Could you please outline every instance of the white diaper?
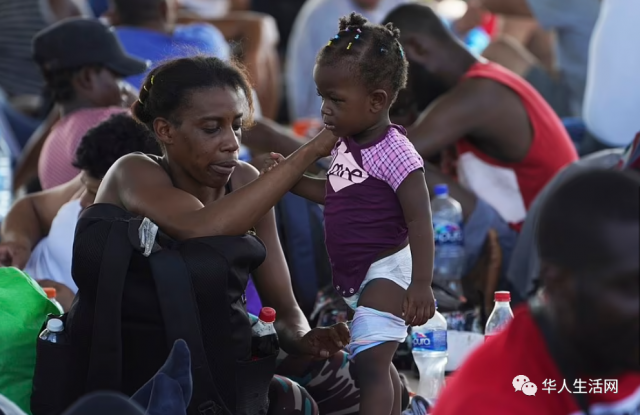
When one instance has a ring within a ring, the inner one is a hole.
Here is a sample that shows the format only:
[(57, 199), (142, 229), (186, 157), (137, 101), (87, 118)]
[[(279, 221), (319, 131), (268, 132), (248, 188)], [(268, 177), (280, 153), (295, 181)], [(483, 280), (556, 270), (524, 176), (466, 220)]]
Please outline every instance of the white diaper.
[(382, 278), (393, 281), (401, 287), (406, 290), (409, 286), (411, 282), (412, 266), (412, 259), (410, 247), (408, 244), (407, 246), (394, 254), (374, 262), (370, 267), (357, 293), (349, 297), (344, 298), (347, 305), (355, 310), (357, 307), (359, 298), (365, 286), (371, 281), (375, 279)]

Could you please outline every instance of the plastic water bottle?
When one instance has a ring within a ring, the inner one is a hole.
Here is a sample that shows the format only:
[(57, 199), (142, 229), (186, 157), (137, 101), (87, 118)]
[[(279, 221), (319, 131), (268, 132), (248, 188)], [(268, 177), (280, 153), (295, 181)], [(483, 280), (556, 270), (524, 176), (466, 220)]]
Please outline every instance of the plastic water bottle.
[(494, 295), (494, 299), (495, 303), (494, 308), (487, 321), (485, 329), (485, 341), (490, 337), (495, 335), (502, 331), (513, 318), (513, 313), (510, 306), (510, 292), (506, 291), (497, 291)]
[(447, 348), (447, 323), (445, 318), (436, 310), (434, 316), (423, 325), (412, 328), (412, 351), (415, 363), (418, 369), (420, 379), (417, 394), (429, 400), (434, 400), (438, 395), (444, 385), (445, 377), (445, 369), (448, 357)]
[(56, 289), (52, 287), (45, 287), (43, 289), (48, 298), (56, 307), (60, 313), (60, 315), (64, 314), (64, 310), (62, 306), (57, 300), (56, 298), (57, 294)]
[(51, 318), (47, 323), (46, 328), (42, 332), (39, 337), (42, 340), (52, 343), (66, 343), (66, 336), (64, 332), (64, 324), (62, 320), (55, 318)]
[(271, 356), (279, 352), (279, 344), (277, 334), (274, 325), (276, 316), (276, 312), (273, 308), (265, 307), (260, 310), (259, 319), (252, 327), (252, 358), (255, 360)]
[(444, 184), (435, 185), (435, 197), (431, 202), (432, 216), (434, 231), (435, 245), (434, 268), (434, 280), (446, 286), (458, 295), (462, 295), (462, 289), (461, 280), (465, 262), (464, 239), (462, 226), (463, 222), (462, 209), (460, 203), (448, 195), (448, 186)]
[(11, 207), (13, 199), (12, 189), (13, 179), (13, 173), (11, 153), (9, 147), (4, 139), (0, 136), (0, 223), (4, 220)]

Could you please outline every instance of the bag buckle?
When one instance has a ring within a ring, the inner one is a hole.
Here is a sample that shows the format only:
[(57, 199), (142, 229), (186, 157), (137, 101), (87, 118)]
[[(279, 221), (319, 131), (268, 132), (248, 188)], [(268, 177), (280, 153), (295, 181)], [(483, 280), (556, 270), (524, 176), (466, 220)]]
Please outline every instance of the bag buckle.
[(220, 406), (213, 401), (208, 401), (198, 406), (198, 410), (201, 415), (224, 415), (224, 412)]

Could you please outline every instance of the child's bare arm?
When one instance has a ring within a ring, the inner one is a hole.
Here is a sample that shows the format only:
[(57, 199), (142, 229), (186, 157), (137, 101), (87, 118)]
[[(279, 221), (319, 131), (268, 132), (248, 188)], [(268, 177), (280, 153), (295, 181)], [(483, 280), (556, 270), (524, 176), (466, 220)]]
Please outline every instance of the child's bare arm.
[[(305, 175), (301, 179), (291, 190), (292, 193), (316, 203), (324, 205), (326, 188), (326, 178), (318, 178), (310, 177)], [(265, 174), (278, 165), (284, 158), (281, 154), (275, 153), (271, 153), (271, 157), (266, 160), (264, 166), (261, 170), (261, 174)]]
[(303, 176), (301, 180), (292, 188), (291, 192), (295, 194), (318, 204), (324, 205), (325, 201), (326, 187), (326, 178), (316, 178), (307, 176)]
[(433, 293), (431, 286), (433, 275), (434, 247), (433, 227), (432, 223), (429, 196), (423, 170), (415, 170), (407, 176), (397, 189), (397, 195), (400, 201), (408, 228), (409, 239), (412, 255), (412, 282), (408, 290), (404, 305), (404, 315), (406, 323), (414, 326), (423, 324), (435, 314), (435, 305)]

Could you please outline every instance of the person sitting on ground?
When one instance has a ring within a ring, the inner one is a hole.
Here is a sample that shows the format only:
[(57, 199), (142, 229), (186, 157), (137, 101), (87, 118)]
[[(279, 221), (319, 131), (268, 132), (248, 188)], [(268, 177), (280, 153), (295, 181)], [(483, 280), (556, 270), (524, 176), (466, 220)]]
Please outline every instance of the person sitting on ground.
[(578, 174), (561, 185), (549, 195), (541, 210), (536, 240), (541, 260), (540, 275), (544, 285), (544, 292), (527, 306), (517, 309), (513, 319), (505, 330), (486, 342), (471, 355), (444, 389), (435, 406), (434, 415), (455, 415), (472, 412), (479, 415), (536, 414), (563, 415), (580, 413), (603, 414), (623, 414), (636, 412), (640, 404), (640, 317), (638, 313), (640, 260), (640, 175), (635, 171), (596, 170)]
[(0, 248), (0, 261), (2, 265), (20, 268), (44, 286), (51, 286), (56, 288), (59, 300), (65, 310), (69, 309), (77, 289), (71, 274), (72, 252), (74, 233), (79, 214), (85, 208), (93, 203), (101, 181), (108, 170), (120, 157), (135, 152), (160, 155), (161, 151), (155, 139), (148, 129), (136, 121), (128, 113), (120, 113), (113, 116), (87, 132), (78, 147), (73, 166), (81, 171), (80, 175), (67, 183), (45, 191), (33, 193), (16, 201), (3, 221)]
[[(79, 218), (100, 216), (108, 220), (118, 217), (147, 217), (159, 226), (159, 231), (180, 243), (187, 243), (193, 239), (204, 240), (209, 237), (246, 235), (253, 228), (264, 245), (249, 233), (250, 244), (242, 254), (246, 261), (262, 263), (252, 274), (263, 304), (277, 310), (276, 328), (281, 347), (289, 356), (280, 364), (289, 366), (288, 373), (309, 385), (308, 392), (286, 378), (274, 378), (269, 392), (270, 412), (276, 414), (317, 413), (315, 396), (323, 414), (354, 414), (358, 412), (358, 392), (349, 373), (354, 370), (341, 351), (350, 338), (345, 325), (311, 330), (293, 295), (289, 274), (277, 234), (273, 206), (300, 178), (309, 164), (329, 154), (336, 141), (332, 134), (323, 132), (282, 162), (278, 170), (260, 179), (255, 168), (237, 160), (241, 131), (249, 125), (252, 113), (250, 87), (245, 74), (234, 64), (212, 57), (193, 57), (169, 61), (150, 71), (131, 112), (154, 133), (163, 151), (164, 157), (139, 154), (125, 156), (115, 163), (102, 182), (93, 206), (84, 211)], [(166, 358), (164, 334), (138, 332), (134, 328), (123, 331), (123, 354), (129, 357), (122, 366), (123, 392), (132, 393), (154, 373)], [(105, 242), (94, 233), (83, 233), (86, 243), (80, 242), (78, 233), (74, 247), (74, 279), (79, 288), (76, 307), (89, 315), (98, 277), (95, 272), (75, 272), (76, 263), (84, 269), (100, 268), (92, 254), (97, 245)], [(142, 306), (126, 285), (124, 294), (128, 310), (135, 310), (129, 321), (134, 325), (138, 318), (161, 319), (156, 313)], [(247, 359), (250, 330), (232, 341), (239, 360)], [(91, 328), (80, 324), (69, 334), (77, 344), (86, 344), (91, 338)], [(198, 290), (196, 297), (197, 307), (205, 307), (211, 296)], [(219, 279), (228, 277), (230, 284), (243, 285), (241, 276), (213, 274)], [(212, 273), (207, 273), (204, 281), (199, 273), (191, 276), (195, 284), (208, 283)], [(215, 372), (216, 378), (234, 382), (235, 374)], [(211, 366), (234, 356), (209, 356)], [(131, 259), (144, 268), (142, 253)], [(205, 261), (197, 251), (191, 260)], [(217, 383), (221, 390), (228, 391), (230, 386)], [(236, 324), (248, 327), (249, 322), (243, 319)], [(335, 379), (348, 379), (337, 387)], [(202, 320), (201, 328), (214, 323)], [(83, 318), (77, 311), (74, 318)]]
[[(401, 413), (400, 381), (392, 360), (399, 344), (406, 339), (408, 325), (417, 326), (424, 324), (435, 313), (435, 302), (432, 287), (434, 246), (430, 207), (422, 160), (404, 134), (404, 129), (389, 122), (389, 110), (399, 91), (406, 83), (408, 65), (398, 40), (400, 33), (390, 24), (385, 26), (369, 24), (363, 16), (353, 13), (340, 19), (339, 31), (318, 54), (313, 76), (322, 102), (321, 111), (325, 127), (340, 138), (332, 153), (333, 160), (326, 177), (321, 179), (305, 177), (292, 189), (293, 193), (325, 206), (324, 212), (327, 249), (331, 260), (334, 287), (355, 312), (352, 325), (352, 342), (348, 347), (351, 357), (356, 363), (356, 378), (361, 390), (361, 413), (385, 415)], [(271, 165), (266, 167), (268, 175), (280, 167)], [(275, 154), (273, 164), (279, 164), (283, 158)]]
[[(184, 25), (177, 25), (177, 0), (113, 0), (107, 16), (111, 24), (116, 27), (115, 31), (125, 50), (132, 55), (150, 61), (154, 66), (169, 59), (192, 56), (197, 54), (212, 55), (224, 60), (230, 59), (231, 54), (229, 45), (223, 35), (215, 26), (203, 23)], [(127, 78), (127, 81), (138, 90), (141, 86), (146, 74), (137, 74)]]
[(61, 110), (62, 117), (52, 128), (44, 143), (38, 163), (38, 173), (42, 188), (46, 190), (68, 182), (78, 175), (79, 170), (72, 165), (76, 150), (82, 138), (88, 130), (116, 113), (123, 112), (123, 92), (119, 83), (120, 78), (144, 72), (147, 67), (146, 63), (126, 54), (114, 34), (97, 19), (72, 18), (60, 22), (38, 33), (33, 40), (34, 58), (41, 68), (47, 86)]
[(432, 195), (434, 186), (440, 183), (448, 183), (451, 196), (461, 203), (465, 222), (465, 249), (468, 257), (467, 270), (471, 269), (478, 257), (490, 228), (497, 230), (503, 252), (503, 273), (507, 266), (510, 253), (529, 206), (537, 194), (560, 169), (577, 159), (577, 153), (562, 123), (542, 97), (524, 80), (498, 65), (474, 56), (452, 36), (432, 9), (424, 4), (409, 4), (397, 7), (384, 20), (393, 23), (402, 31), (400, 39), (410, 64), (408, 88), (418, 108), (425, 109), (416, 122), (407, 128), (409, 138), (422, 158), (430, 159), (453, 146), (458, 149), (457, 174), (459, 182), (430, 165), (426, 165), (426, 180)]

